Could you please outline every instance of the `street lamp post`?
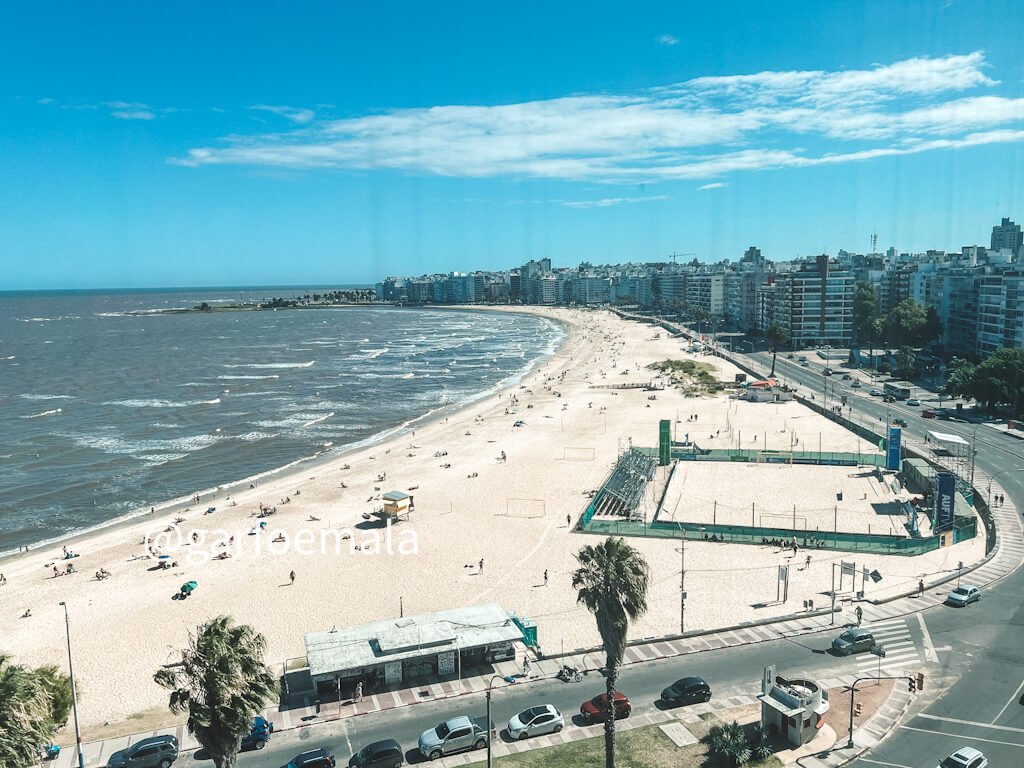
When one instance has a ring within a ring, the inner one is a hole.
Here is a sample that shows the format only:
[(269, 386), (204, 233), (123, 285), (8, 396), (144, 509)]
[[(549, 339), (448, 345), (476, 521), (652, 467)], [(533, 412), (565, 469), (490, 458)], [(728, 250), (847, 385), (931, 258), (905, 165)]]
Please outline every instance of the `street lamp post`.
[(66, 602), (62, 601), (58, 604), (64, 608), (65, 616), (70, 679), (74, 722), (78, 763), (78, 768), (84, 768), (84, 758), (82, 750), (82, 745), (77, 706), (76, 686), (73, 666), (70, 633), (70, 623)]
[(1024, 468), (1008, 468), (997, 472), (991, 476), (988, 485), (986, 496), (991, 500), (991, 494), (993, 482), (999, 475), (1011, 472), (1020, 472), (1024, 471)]
[(501, 680), (509, 683), (510, 677), (496, 674), (489, 680), (486, 692), (486, 721), (485, 725), (488, 730), (486, 764), (487, 768), (492, 768), (493, 764), (492, 751), (492, 742), (493, 730), (491, 722), (491, 705), (492, 687), (495, 680)]

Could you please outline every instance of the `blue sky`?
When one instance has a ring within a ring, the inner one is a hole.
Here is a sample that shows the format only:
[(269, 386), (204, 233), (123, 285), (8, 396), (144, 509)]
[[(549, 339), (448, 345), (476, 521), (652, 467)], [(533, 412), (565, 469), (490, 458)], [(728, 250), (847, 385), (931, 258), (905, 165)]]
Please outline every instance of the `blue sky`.
[(508, 267), (546, 256), (556, 264), (661, 260), (674, 251), (711, 261), (738, 257), (753, 243), (772, 259), (867, 248), (873, 230), (881, 246), (913, 251), (984, 243), (1002, 215), (1024, 221), (1024, 3), (956, 0), (846, 2), (801, 3), (336, 3), (7, 3), (0, 16), (0, 289), (374, 282), (384, 275)]

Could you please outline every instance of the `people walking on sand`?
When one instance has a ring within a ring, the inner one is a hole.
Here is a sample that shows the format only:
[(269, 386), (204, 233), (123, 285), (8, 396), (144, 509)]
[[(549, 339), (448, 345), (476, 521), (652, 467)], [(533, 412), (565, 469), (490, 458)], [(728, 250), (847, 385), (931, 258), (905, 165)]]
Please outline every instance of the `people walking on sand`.
[(482, 557), (479, 561), (479, 573), (482, 574), (484, 567), (484, 561)]
[(566, 518), (567, 526), (571, 528), (571, 514), (567, 514)]
[(296, 578), (296, 574), (294, 570), (291, 570), (289, 576), (290, 581), (290, 585), (294, 585)]
[(805, 561), (805, 570), (808, 570), (810, 566), (811, 562), (811, 556), (807, 554)]
[(547, 568), (545, 569), (543, 574), (544, 586), (548, 586), (549, 577)]

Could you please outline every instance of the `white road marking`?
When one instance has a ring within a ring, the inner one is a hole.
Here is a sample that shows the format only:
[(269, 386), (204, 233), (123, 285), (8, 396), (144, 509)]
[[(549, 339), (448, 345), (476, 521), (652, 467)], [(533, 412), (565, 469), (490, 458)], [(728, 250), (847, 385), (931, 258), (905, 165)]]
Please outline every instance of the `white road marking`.
[(917, 716), (924, 719), (926, 719), (979, 727), (989, 729), (999, 730), (1011, 732), (1024, 733), (1024, 728), (994, 725), (994, 724), (937, 716), (925, 714), (921, 714)]
[(954, 736), (957, 738), (968, 740), (1001, 745), (1015, 747), (1024, 749), (1024, 744), (1012, 742), (1007, 742), (996, 740), (969, 736), (961, 734), (950, 734), (945, 732), (913, 727), (904, 725), (900, 725), (901, 729), (944, 736)]
[(862, 762), (869, 763), (877, 765), (886, 766), (893, 768), (914, 768), (911, 766), (906, 766), (902, 764), (899, 764), (888, 762), (879, 761), (861, 757), (862, 758), (858, 758), (858, 762)]
[(1020, 694), (1022, 689), (1024, 689), (1024, 681), (1019, 685), (1015, 692), (995, 717), (992, 722), (993, 723), (1001, 717), (1009, 706), (1017, 700)]
[(925, 623), (923, 613), (918, 613), (917, 618), (921, 629), (925, 651), (925, 657), (926, 661), (934, 662), (938, 662), (938, 657), (936, 651)]

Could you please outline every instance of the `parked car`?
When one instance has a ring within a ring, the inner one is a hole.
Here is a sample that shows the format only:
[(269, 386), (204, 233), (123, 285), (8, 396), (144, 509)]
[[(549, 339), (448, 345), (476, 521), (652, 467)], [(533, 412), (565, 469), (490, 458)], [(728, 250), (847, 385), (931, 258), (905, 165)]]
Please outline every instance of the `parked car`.
[(349, 768), (400, 768), (404, 763), (404, 752), (398, 742), (392, 739), (386, 739), (369, 744), (359, 751), (351, 756), (348, 764)]
[(264, 748), (270, 739), (274, 729), (274, 724), (261, 716), (257, 716), (254, 720), (249, 733), (244, 736), (241, 741), (241, 750), (244, 751), (253, 749), (260, 750)]
[(987, 768), (988, 764), (987, 758), (978, 750), (972, 747), (963, 747), (944, 759), (940, 762), (938, 768)]
[(915, 398), (909, 398), (905, 401), (907, 406), (917, 407), (921, 405), (920, 399)]
[(852, 627), (844, 632), (832, 642), (832, 648), (837, 654), (845, 656), (850, 654), (873, 650), (876, 645), (875, 636), (866, 628)]
[(712, 694), (710, 687), (702, 678), (695, 676), (689, 676), (678, 680), (661, 692), (661, 701), (668, 706), (686, 705), (710, 701)]
[(949, 605), (957, 607), (964, 607), (970, 603), (979, 601), (981, 596), (980, 588), (971, 585), (961, 584), (952, 591), (947, 597), (945, 601)]
[[(583, 703), (580, 708), (580, 714), (586, 724), (590, 724), (604, 721), (609, 710), (607, 693), (603, 693)], [(613, 694), (614, 719), (622, 719), (628, 717), (631, 712), (631, 704), (628, 698), (624, 693), (617, 691)]]
[(295, 756), (282, 768), (335, 768), (336, 764), (336, 759), (329, 751), (324, 748), (318, 748), (302, 752)]
[(869, 396), (874, 396), (879, 397), (884, 395), (884, 391), (877, 389), (871, 389), (869, 393), (871, 395)]
[(421, 734), (418, 743), (419, 750), (424, 757), (434, 760), (446, 755), (471, 749), (481, 749), (487, 746), (490, 731), (482, 720), (466, 716), (458, 716), (445, 721)]
[(853, 388), (862, 388), (862, 384), (860, 380), (853, 380), (850, 386)]
[(564, 726), (564, 718), (557, 708), (549, 704), (528, 708), (509, 719), (507, 727), (509, 735), (512, 739), (524, 739), (531, 736), (560, 732)]
[(142, 739), (124, 750), (115, 751), (108, 760), (108, 768), (168, 768), (178, 758), (179, 744), (177, 738), (172, 734)]
[(892, 419), (892, 423), (899, 426), (904, 427), (908, 426), (907, 420), (901, 417), (897, 417)]

